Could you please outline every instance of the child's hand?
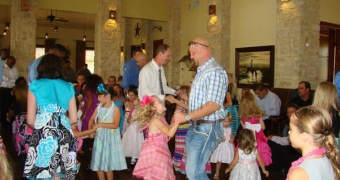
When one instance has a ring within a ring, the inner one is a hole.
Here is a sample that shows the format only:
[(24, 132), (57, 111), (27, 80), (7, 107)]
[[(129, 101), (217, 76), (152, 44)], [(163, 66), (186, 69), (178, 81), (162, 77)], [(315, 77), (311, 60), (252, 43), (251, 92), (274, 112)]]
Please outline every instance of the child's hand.
[(266, 138), (269, 140), (271, 140), (273, 136), (274, 135), (270, 135)]
[(92, 128), (92, 129), (96, 130), (101, 126), (99, 125), (101, 124), (97, 123), (93, 125)]
[(231, 136), (229, 142), (230, 143), (234, 143), (234, 138), (235, 137)]
[(224, 136), (221, 141), (224, 142), (226, 141), (226, 138)]
[(267, 170), (263, 170), (263, 172), (266, 176), (267, 178), (269, 176), (269, 172)]
[(226, 174), (231, 171), (230, 170), (228, 167), (225, 171), (225, 175)]
[(91, 133), (89, 136), (89, 138), (93, 139), (95, 134), (96, 133)]

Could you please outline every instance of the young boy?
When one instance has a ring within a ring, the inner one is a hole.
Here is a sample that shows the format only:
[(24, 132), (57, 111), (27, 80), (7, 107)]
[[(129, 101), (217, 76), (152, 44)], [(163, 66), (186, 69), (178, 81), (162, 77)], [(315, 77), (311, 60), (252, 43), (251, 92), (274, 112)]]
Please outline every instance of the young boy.
[[(275, 169), (281, 171), (279, 172), (287, 173), (288, 170), (292, 162), (296, 160), (301, 156), (291, 145), (288, 137), (287, 136), (283, 137), (270, 135), (270, 136), (266, 137), (268, 138), (268, 144), (272, 151), (272, 159), (273, 165)], [(287, 114), (288, 120), (286, 125), (285, 126), (283, 134), (284, 135), (285, 131), (288, 135), (289, 128), (288, 123), (289, 125), (289, 120), (293, 112), (295, 112), (299, 107), (295, 104), (288, 104), (287, 107)]]

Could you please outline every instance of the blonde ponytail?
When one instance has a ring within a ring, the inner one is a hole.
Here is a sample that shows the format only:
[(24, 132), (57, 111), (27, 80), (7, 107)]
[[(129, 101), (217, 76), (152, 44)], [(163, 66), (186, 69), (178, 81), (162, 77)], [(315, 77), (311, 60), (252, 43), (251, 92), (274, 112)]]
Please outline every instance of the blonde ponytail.
[(329, 133), (331, 134), (325, 135), (325, 139), (324, 146), (326, 149), (327, 150), (326, 153), (327, 156), (330, 161), (333, 168), (334, 175), (334, 179), (336, 180), (340, 179), (339, 159), (339, 152), (336, 146), (335, 137), (333, 133)]

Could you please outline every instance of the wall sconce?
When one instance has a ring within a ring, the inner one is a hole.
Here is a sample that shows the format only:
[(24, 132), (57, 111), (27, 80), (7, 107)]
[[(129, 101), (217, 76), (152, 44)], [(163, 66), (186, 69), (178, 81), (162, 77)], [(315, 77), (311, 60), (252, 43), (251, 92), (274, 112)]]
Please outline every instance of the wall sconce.
[(124, 51), (124, 47), (122, 45), (120, 48), (121, 53), (125, 52)]
[(146, 45), (146, 43), (142, 43), (141, 48), (141, 49), (145, 49)]
[(7, 31), (6, 28), (3, 32), (3, 36), (6, 36), (7, 35)]
[(54, 27), (54, 32), (57, 33), (58, 31), (58, 27), (56, 27), (58, 26)]
[(116, 11), (114, 10), (110, 10), (109, 13), (109, 19), (116, 20)]
[(209, 15), (216, 15), (216, 5), (209, 5)]

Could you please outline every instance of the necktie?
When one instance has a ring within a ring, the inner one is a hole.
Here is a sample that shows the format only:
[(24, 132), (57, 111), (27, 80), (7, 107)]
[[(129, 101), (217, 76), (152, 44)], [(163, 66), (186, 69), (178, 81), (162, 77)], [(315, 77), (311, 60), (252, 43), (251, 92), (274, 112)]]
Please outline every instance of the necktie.
[(161, 92), (161, 95), (164, 95), (164, 91), (163, 86), (161, 75), (161, 69), (159, 69), (159, 80)]

